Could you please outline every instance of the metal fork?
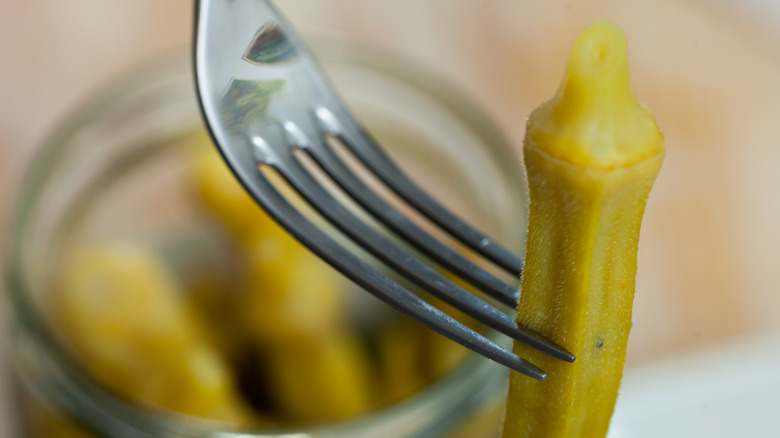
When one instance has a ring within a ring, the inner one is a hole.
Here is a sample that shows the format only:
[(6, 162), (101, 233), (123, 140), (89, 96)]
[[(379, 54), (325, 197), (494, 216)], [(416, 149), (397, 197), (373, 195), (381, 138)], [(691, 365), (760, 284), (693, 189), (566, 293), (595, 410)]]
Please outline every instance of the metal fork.
[(305, 45), (269, 0), (196, 0), (195, 67), (198, 97), (208, 127), (223, 156), (246, 189), (269, 214), (303, 244), (349, 278), (391, 306), (466, 347), (501, 364), (534, 378), (545, 379), (546, 372), (454, 319), (378, 271), (314, 224), (279, 192), (261, 169), (265, 167), (275, 170), (310, 205), (350, 239), (417, 286), (490, 327), (551, 356), (571, 362), (575, 357), (563, 348), (531, 330), (519, 326), (512, 317), (460, 287), (358, 218), (317, 181), (295, 153), (302, 150), (350, 197), (393, 232), (428, 257), (508, 307), (515, 308), (518, 291), (436, 239), (373, 192), (336, 154), (326, 139), (336, 138), (386, 185), (434, 223), (496, 265), (516, 276), (521, 275), (523, 260), (461, 220), (423, 191), (388, 157), (343, 104)]

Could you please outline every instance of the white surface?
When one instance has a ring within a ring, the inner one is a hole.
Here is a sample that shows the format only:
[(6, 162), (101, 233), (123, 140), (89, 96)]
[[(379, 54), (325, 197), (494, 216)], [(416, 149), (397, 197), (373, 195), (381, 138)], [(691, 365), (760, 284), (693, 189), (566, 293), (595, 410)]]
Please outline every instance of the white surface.
[(608, 438), (668, 438), (685, 437), (730, 438), (735, 437), (780, 438), (780, 334), (772, 336), (746, 340), (727, 347), (682, 357), (632, 370), (625, 376)]

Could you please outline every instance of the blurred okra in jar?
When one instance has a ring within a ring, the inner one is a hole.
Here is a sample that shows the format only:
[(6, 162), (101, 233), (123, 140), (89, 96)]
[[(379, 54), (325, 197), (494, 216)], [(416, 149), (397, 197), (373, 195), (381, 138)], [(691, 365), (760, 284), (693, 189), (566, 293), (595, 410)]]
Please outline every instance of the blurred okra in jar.
[[(10, 349), (18, 397), (19, 429), (32, 437), (270, 437), (293, 433), (314, 437), (446, 437), (496, 434), (507, 371), (400, 315), (348, 281), (286, 234), (245, 194), (219, 156), (201, 124), (187, 58), (180, 53), (142, 67), (102, 91), (75, 112), (43, 145), (17, 198), (6, 274), (11, 305)], [(487, 119), (475, 106), (439, 79), (405, 61), (341, 44), (317, 51), (341, 93), (378, 140), (411, 176), (460, 214), (514, 250), (523, 248), (525, 181), (517, 159)], [(343, 154), (371, 184), (375, 184), (353, 159)], [(405, 211), (404, 205), (386, 190), (381, 193)], [(473, 323), (442, 304), (445, 309), (468, 324)]]

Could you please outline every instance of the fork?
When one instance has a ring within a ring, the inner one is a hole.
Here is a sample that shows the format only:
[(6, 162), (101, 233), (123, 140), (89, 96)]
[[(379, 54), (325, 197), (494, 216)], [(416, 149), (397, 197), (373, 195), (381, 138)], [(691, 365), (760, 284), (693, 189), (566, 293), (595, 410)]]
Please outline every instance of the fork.
[(396, 235), (435, 262), (509, 308), (515, 308), (518, 291), (426, 232), (369, 188), (334, 151), (328, 140), (338, 140), (389, 188), (435, 224), (497, 266), (518, 278), (522, 274), (523, 260), (448, 211), (409, 178), (382, 150), (344, 105), (304, 43), (269, 0), (196, 0), (194, 57), (196, 85), (201, 110), (213, 140), (238, 179), (261, 207), (302, 244), (370, 293), (437, 332), (486, 357), (533, 378), (546, 379), (545, 371), (459, 322), (377, 270), (314, 223), (280, 192), (262, 169), (274, 171), (312, 207), (351, 240), (417, 286), (486, 325), (553, 357), (573, 363), (574, 355), (539, 334), (516, 323), (514, 319), (486, 301), (465, 290), (359, 218), (318, 181), (296, 154), (303, 152), (353, 200)]

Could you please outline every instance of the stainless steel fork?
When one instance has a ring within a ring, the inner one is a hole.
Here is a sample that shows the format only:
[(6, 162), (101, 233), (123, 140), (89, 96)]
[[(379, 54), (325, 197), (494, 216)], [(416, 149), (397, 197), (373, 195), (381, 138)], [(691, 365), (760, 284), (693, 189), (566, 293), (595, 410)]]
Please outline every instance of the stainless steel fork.
[(358, 218), (317, 181), (295, 154), (296, 150), (305, 152), (339, 186), (372, 216), (428, 257), (510, 308), (516, 307), (517, 291), (430, 235), (376, 194), (345, 164), (326, 141), (329, 136), (340, 141), (387, 186), (434, 223), (496, 265), (519, 277), (524, 261), (452, 214), (414, 183), (395, 163), (388, 157), (343, 104), (303, 42), (270, 2), (263, 0), (196, 0), (195, 71), (200, 104), (208, 127), (223, 156), (246, 189), (271, 216), (312, 251), (368, 291), (400, 311), (479, 354), (532, 377), (544, 380), (546, 372), (460, 323), (370, 266), (308, 219), (279, 192), (260, 168), (271, 167), (310, 205), (350, 239), (417, 286), (494, 329), (553, 357), (572, 362), (574, 355), (535, 332), (519, 326), (512, 317), (460, 287)]

